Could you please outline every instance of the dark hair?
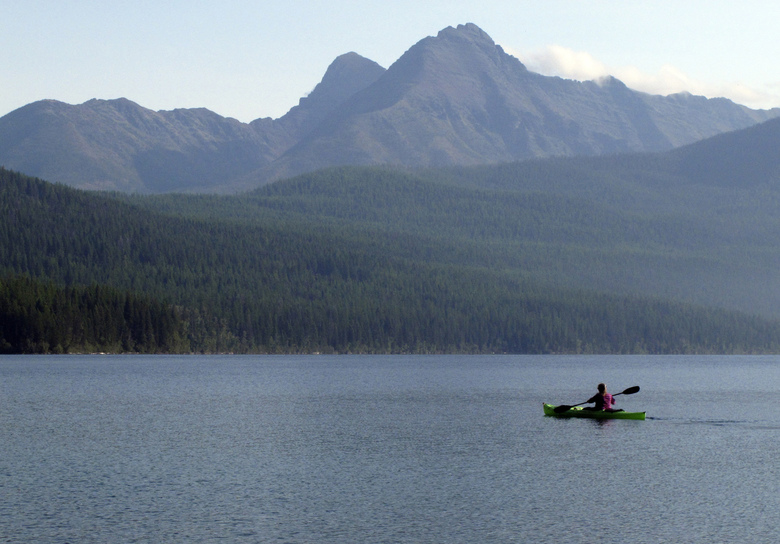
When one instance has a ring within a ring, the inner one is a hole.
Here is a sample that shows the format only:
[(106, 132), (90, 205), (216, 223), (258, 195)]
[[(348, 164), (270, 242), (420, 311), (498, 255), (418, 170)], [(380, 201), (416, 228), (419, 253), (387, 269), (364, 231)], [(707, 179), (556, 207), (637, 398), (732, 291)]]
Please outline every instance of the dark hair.
[(606, 390), (606, 385), (603, 383), (599, 383), (597, 387), (599, 391), (599, 392), (604, 393)]

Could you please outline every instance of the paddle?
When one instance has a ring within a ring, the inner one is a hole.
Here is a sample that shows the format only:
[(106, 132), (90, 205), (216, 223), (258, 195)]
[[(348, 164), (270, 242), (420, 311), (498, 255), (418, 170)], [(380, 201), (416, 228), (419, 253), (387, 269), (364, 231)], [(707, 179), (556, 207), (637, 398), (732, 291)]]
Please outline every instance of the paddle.
[[(573, 405), (561, 405), (556, 407), (553, 411), (556, 413), (561, 413), (567, 411), (572, 408), (584, 404), (586, 404), (590, 401), (586, 401), (581, 403)], [(619, 393), (614, 394), (613, 396), (622, 395), (628, 395), (636, 393), (640, 391), (640, 386), (634, 386), (630, 387)]]

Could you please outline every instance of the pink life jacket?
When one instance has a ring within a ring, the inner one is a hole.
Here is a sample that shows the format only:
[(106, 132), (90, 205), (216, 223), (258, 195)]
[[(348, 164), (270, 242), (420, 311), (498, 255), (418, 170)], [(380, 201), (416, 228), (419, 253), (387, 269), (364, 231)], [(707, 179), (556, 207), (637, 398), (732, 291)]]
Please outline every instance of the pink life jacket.
[(600, 394), (595, 395), (589, 402), (595, 402), (594, 410), (607, 410), (611, 409), (615, 402), (613, 396), (606, 392), (603, 396)]

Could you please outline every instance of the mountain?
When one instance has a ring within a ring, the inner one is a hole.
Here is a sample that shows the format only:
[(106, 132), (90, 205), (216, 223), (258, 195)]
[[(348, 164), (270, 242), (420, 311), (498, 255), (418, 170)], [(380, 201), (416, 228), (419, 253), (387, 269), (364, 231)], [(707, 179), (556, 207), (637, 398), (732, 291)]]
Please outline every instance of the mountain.
[(93, 100), (74, 107), (55, 101), (36, 102), (0, 118), (0, 165), (40, 177), (81, 187), (144, 192), (234, 192), (326, 166), (387, 164), (409, 166), (476, 165), (552, 156), (597, 155), (621, 152), (669, 150), (716, 134), (747, 127), (780, 115), (780, 109), (756, 111), (723, 99), (708, 99), (683, 93), (665, 97), (633, 91), (612, 77), (599, 82), (579, 82), (531, 73), (520, 61), (504, 52), (486, 33), (472, 23), (446, 29), (415, 44), (387, 70), (353, 52), (336, 58), (311, 94), (280, 119), (259, 119), (247, 125), (202, 109), (153, 112), (127, 100)]
[(112, 100), (93, 100), (74, 106), (51, 100), (36, 102), (14, 111), (0, 119), (0, 163), (43, 178), (88, 189), (108, 189), (132, 192), (164, 192), (206, 189), (216, 179), (234, 176), (269, 163), (277, 152), (272, 138), (266, 137), (234, 119), (227, 119), (205, 109), (189, 109), (154, 112), (125, 99)]
[(676, 172), (692, 183), (729, 188), (751, 188), (771, 186), (778, 187), (780, 182), (780, 119), (775, 119), (741, 130), (718, 135), (671, 152), (669, 156)]
[(182, 109), (154, 112), (126, 99), (93, 100), (74, 106), (53, 100), (39, 101), (23, 107), (0, 118), (0, 165), (46, 179), (82, 188), (146, 193), (210, 191), (214, 187), (268, 164), (348, 96), (370, 84), (385, 70), (372, 61), (351, 52), (336, 59), (310, 95), (301, 99), (299, 104), (279, 120), (259, 119), (249, 124), (220, 116), (206, 109)]
[(262, 173), (259, 178), (286, 176), (333, 164), (392, 164), (422, 166), (496, 163), (545, 156), (597, 155), (631, 151), (663, 151), (723, 132), (744, 127), (780, 114), (780, 109), (769, 112), (753, 111), (724, 99), (709, 100), (685, 94), (662, 97), (632, 91), (613, 77), (600, 82), (579, 82), (530, 73), (519, 60), (505, 53), (486, 33), (472, 24), (447, 29), (414, 45), (372, 85), (349, 99), (335, 114)]
[[(314, 129), (318, 125), (333, 111), (350, 97), (374, 83), (385, 71), (380, 65), (355, 53), (351, 52), (340, 56), (329, 66), (322, 80), (309, 95), (301, 99), (297, 105), (275, 123), (277, 127), (289, 136), (290, 145), (299, 140)], [(261, 130), (256, 120), (253, 124)]]

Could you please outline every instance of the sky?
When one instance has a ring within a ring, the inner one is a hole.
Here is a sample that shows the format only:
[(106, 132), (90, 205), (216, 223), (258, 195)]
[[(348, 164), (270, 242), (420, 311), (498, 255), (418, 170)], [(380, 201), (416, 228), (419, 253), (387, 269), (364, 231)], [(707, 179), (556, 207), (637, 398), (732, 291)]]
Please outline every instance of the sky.
[(725, 97), (752, 108), (780, 107), (780, 35), (780, 3), (775, 0), (532, 0), (455, 0), (449, 1), (427, 0), (254, 0), (0, 0), (0, 117), (35, 100), (53, 99), (76, 105), (93, 98), (110, 99), (124, 97), (154, 111), (202, 107), (246, 123), (261, 117), (279, 118), (315, 87), (332, 61), (342, 53), (355, 52), (387, 68), (415, 43), (448, 27), (473, 22), (533, 71), (582, 81), (612, 75), (636, 90), (662, 95), (685, 91), (709, 97)]

